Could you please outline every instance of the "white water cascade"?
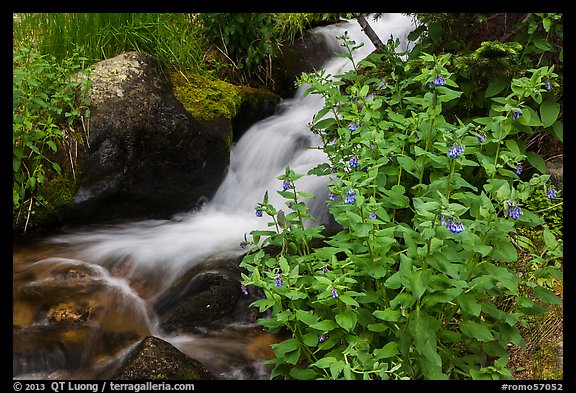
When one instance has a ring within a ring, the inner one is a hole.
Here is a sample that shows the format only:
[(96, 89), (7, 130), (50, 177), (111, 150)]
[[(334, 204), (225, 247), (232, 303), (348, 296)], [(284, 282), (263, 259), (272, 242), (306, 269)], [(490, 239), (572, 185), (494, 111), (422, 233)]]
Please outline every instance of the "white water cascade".
[[(308, 129), (308, 124), (323, 105), (322, 98), (317, 95), (303, 96), (307, 86), (301, 86), (297, 91), (294, 98), (282, 101), (276, 114), (253, 125), (232, 148), (228, 173), (212, 200), (207, 203), (199, 210), (180, 215), (170, 220), (153, 220), (129, 223), (124, 225), (59, 236), (54, 238), (55, 242), (84, 244), (82, 253), (86, 259), (97, 263), (108, 258), (129, 256), (139, 268), (169, 270), (168, 275), (173, 277), (196, 262), (208, 256), (225, 253), (240, 254), (244, 252), (239, 245), (245, 234), (255, 229), (267, 228), (268, 217), (255, 217), (255, 208), (267, 190), (274, 207), (288, 211), (283, 200), (275, 191), (281, 189), (281, 181), (276, 179), (288, 166), (298, 173), (304, 173), (327, 159), (319, 148), (320, 140)], [(355, 59), (360, 60), (373, 51), (374, 47), (355, 20), (350, 20), (312, 30), (312, 34), (319, 35), (335, 51), (342, 51), (341, 42), (335, 38), (347, 32), (351, 40), (365, 45), (354, 52)], [(401, 14), (385, 14), (375, 21), (368, 17), (373, 29), (384, 43), (390, 36), (401, 39), (401, 50), (406, 49), (407, 41), (406, 36), (414, 27), (410, 18)], [(325, 219), (326, 213), (324, 207), (327, 194), (325, 180), (315, 176), (305, 176), (296, 182), (296, 188), (301, 191), (311, 192), (317, 197), (308, 203), (311, 212), (320, 223)], [(324, 65), (327, 75), (339, 75), (352, 67), (351, 62), (347, 59), (335, 56)]]

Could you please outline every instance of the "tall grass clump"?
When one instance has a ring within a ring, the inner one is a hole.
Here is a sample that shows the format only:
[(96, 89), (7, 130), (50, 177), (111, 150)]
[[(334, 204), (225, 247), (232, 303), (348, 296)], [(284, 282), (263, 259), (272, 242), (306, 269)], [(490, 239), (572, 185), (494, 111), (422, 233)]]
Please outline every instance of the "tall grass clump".
[(115, 56), (126, 51), (137, 51), (150, 54), (164, 64), (194, 70), (202, 69), (204, 62), (204, 38), (198, 31), (195, 14), (172, 13), (23, 13), (15, 15), (14, 38), (16, 44), (25, 39), (31, 40), (40, 53), (53, 56), (58, 60), (62, 60), (69, 56), (80, 48), (80, 55), (94, 62)]

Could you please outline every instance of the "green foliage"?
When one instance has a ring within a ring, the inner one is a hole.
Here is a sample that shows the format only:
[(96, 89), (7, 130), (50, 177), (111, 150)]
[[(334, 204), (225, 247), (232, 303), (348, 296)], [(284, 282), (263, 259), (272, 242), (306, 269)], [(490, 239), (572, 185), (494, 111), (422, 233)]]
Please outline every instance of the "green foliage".
[(232, 64), (236, 71), (243, 75), (244, 83), (250, 80), (253, 73), (257, 76), (263, 75), (269, 79), (271, 63), (271, 58), (275, 53), (277, 46), (277, 41), (274, 34), (275, 24), (271, 14), (261, 13), (204, 13), (198, 15), (203, 24), (204, 33), (213, 45), (221, 51)]
[(67, 130), (72, 130), (83, 117), (89, 116), (88, 101), (85, 97), (81, 102), (77, 98), (77, 93), (88, 90), (89, 85), (84, 68), (85, 59), (76, 54), (59, 63), (53, 57), (45, 56), (23, 46), (13, 50), (13, 212), (15, 225), (25, 218), (26, 224), (36, 205), (45, 203), (42, 193), (42, 187), (50, 171), (60, 175), (63, 168), (54, 157)]
[[(538, 281), (521, 278), (510, 268), (519, 256), (514, 242), (519, 228), (540, 226), (544, 221), (526, 205), (534, 192), (548, 186), (549, 176), (540, 164), (541, 158), (517, 141), (519, 136), (541, 130), (558, 120), (556, 110), (542, 108), (544, 102), (554, 102), (546, 85), (557, 78), (552, 66), (526, 69), (524, 76), (511, 79), (509, 85), (490, 94), (488, 107), (477, 108), (465, 118), (457, 115), (463, 97), (461, 76), (451, 70), (453, 56), (449, 53), (434, 55), (421, 51), (414, 62), (404, 62), (395, 51), (398, 42), (389, 41), (383, 52), (354, 63), (351, 57), (356, 44), (345, 35), (339, 37), (348, 51), (340, 55), (352, 61), (353, 69), (341, 75), (327, 75), (324, 70), (300, 76), (298, 84), (310, 86), (305, 94), (320, 94), (326, 105), (314, 116), (310, 129), (321, 137), (329, 161), (309, 171), (307, 175), (328, 176), (327, 204), (330, 214), (342, 229), (329, 236), (322, 226), (304, 226), (308, 212), (294, 181), (305, 174), (295, 174), (289, 167), (281, 177), (288, 214), (269, 203), (267, 193), (255, 209), (271, 218), (269, 231), (252, 231), (244, 240), (251, 247), (241, 264), (249, 272), (243, 275), (243, 285), (261, 288), (265, 296), (251, 304), (271, 316), (259, 322), (272, 331), (290, 331), (293, 337), (272, 346), (275, 354), (271, 378), (310, 379), (513, 379), (508, 365), (508, 344), (525, 345), (518, 329), (527, 316), (546, 312), (545, 304), (556, 304), (560, 301), (541, 281), (562, 276), (559, 264), (548, 264), (537, 272)], [(562, 252), (550, 230), (544, 235), (554, 258), (562, 258)], [(384, 80), (365, 72), (385, 60), (389, 71)], [(518, 164), (527, 160), (538, 170), (526, 179), (517, 172)], [(312, 238), (320, 246), (310, 247)], [(512, 305), (501, 306), (509, 298)]]

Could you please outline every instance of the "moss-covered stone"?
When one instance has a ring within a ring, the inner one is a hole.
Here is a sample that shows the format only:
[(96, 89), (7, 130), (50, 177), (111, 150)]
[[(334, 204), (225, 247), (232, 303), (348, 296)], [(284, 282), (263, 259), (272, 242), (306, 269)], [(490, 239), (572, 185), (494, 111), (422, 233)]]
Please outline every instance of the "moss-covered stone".
[(171, 73), (169, 75), (173, 85), (175, 95), (193, 117), (200, 120), (212, 120), (221, 117), (232, 119), (236, 114), (242, 100), (242, 95), (237, 87), (222, 80), (213, 79), (193, 72), (179, 70)]

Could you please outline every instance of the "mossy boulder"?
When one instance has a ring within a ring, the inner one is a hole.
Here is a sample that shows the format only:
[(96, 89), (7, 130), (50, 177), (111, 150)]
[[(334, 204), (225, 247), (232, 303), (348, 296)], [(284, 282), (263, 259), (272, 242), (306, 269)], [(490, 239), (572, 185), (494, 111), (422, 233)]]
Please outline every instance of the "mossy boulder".
[(93, 83), (88, 95), (91, 101), (90, 125), (84, 145), (78, 149), (78, 188), (65, 216), (66, 223), (87, 223), (120, 221), (130, 219), (166, 218), (179, 212), (192, 209), (214, 193), (226, 171), (229, 161), (230, 129), (217, 122), (206, 122), (191, 115), (175, 95), (172, 84), (162, 71), (158, 62), (150, 56), (134, 52), (128, 52), (95, 64), (90, 77)]

